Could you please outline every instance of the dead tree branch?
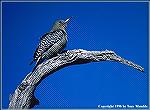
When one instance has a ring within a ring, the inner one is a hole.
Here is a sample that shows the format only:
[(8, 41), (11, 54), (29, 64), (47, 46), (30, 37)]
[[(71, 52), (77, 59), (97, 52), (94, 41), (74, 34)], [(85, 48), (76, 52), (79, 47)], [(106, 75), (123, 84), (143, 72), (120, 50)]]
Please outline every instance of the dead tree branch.
[(40, 102), (35, 98), (34, 93), (35, 90), (39, 83), (45, 78), (49, 75), (62, 68), (71, 65), (78, 64), (82, 64), (91, 62), (110, 61), (121, 62), (119, 63), (125, 64), (134, 68), (138, 70), (143, 72), (145, 70), (142, 67), (132, 62), (122, 58), (115, 53), (116, 52), (106, 50), (104, 51), (88, 51), (80, 49), (76, 50), (69, 50), (67, 51), (57, 55), (57, 56), (50, 59), (37, 66), (37, 67), (34, 71), (29, 73), (17, 88), (14, 93), (15, 94), (12, 94), (10, 98), (9, 109), (27, 109), (32, 108)]

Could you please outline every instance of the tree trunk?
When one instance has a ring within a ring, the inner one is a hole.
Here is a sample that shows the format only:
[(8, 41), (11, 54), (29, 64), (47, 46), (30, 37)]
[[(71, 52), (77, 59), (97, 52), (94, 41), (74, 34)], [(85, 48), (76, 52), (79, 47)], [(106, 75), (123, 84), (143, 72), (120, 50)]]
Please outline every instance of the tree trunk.
[(106, 51), (88, 51), (80, 49), (76, 50), (69, 50), (57, 55), (56, 57), (51, 58), (37, 66), (35, 70), (34, 71), (29, 73), (17, 88), (14, 93), (10, 97), (9, 109), (27, 109), (32, 108), (36, 105), (40, 103), (39, 102), (36, 98), (35, 99), (34, 92), (39, 83), (45, 78), (49, 75), (62, 68), (70, 65), (81, 64), (93, 62), (108, 61), (114, 61), (122, 63), (132, 67), (138, 70), (143, 72), (145, 70), (142, 67), (130, 61), (124, 59), (119, 56), (112, 51), (104, 50)]

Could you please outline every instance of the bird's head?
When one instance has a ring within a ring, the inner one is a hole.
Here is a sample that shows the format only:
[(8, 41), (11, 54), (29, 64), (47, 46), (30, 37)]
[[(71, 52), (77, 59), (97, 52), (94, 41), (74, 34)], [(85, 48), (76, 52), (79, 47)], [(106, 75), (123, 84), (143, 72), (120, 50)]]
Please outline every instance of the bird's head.
[(53, 31), (60, 29), (65, 31), (66, 28), (69, 20), (71, 19), (69, 18), (65, 20), (57, 20), (54, 24), (52, 30)]

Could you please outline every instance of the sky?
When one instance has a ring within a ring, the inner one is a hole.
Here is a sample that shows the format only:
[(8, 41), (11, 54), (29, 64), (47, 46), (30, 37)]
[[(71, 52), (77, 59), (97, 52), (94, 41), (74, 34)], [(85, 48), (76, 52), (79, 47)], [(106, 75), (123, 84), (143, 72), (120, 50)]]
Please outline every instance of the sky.
[(29, 72), (33, 69), (34, 65), (30, 66), (29, 64), (32, 60), (34, 52), (39, 42), (40, 37), (47, 32), (50, 31), (54, 22), (59, 19), (67, 19), (68, 17), (72, 17), (67, 28), (68, 42), (65, 50), (80, 49), (100, 51), (106, 50), (112, 50), (122, 57), (132, 61), (144, 67), (144, 73), (125, 65), (115, 62), (110, 62), (108, 61), (69, 66), (62, 69), (45, 78), (36, 89), (35, 93), (35, 97), (41, 102), (33, 108), (96, 108), (100, 105), (148, 105), (148, 3), (141, 2), (135, 3), (137, 2), (100, 2), (94, 3), (78, 2), (74, 3), (64, 2), (50, 2), (46, 3), (36, 2), (32, 3), (14, 2), (4, 2), (2, 5), (2, 108), (8, 108), (9, 102), (9, 94), (13, 93), (17, 87)]

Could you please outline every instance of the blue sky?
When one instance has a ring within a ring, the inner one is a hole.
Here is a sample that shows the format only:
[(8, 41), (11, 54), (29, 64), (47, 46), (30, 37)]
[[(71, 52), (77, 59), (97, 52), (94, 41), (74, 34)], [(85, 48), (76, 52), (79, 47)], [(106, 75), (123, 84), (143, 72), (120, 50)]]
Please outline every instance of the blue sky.
[(133, 105), (137, 104), (144, 105), (148, 105), (148, 3), (141, 2), (137, 3), (129, 3), (125, 2), (120, 3), (115, 2), (83, 3), (51, 3), (53, 2), (45, 3), (8, 3), (4, 2), (2, 6), (2, 20), (3, 18), (2, 27), (2, 53), (3, 57), (2, 68), (2, 102), (3, 108), (8, 108), (9, 100), (9, 94), (13, 93), (17, 87), (25, 77), (32, 69), (34, 65), (30, 66), (29, 64), (32, 60), (33, 54), (39, 42), (40, 37), (51, 29), (53, 22), (59, 19), (65, 19), (72, 16), (73, 17), (70, 21), (67, 28), (68, 38), (68, 42), (66, 50), (73, 49), (99, 50), (99, 51), (108, 49), (114, 51), (119, 55), (144, 67), (145, 71), (141, 72), (122, 64), (114, 62), (101, 62), (70, 66), (62, 69), (49, 76), (40, 83), (35, 92), (35, 96), (41, 103), (34, 108), (97, 108), (98, 105), (121, 104), (128, 105), (126, 104)]

